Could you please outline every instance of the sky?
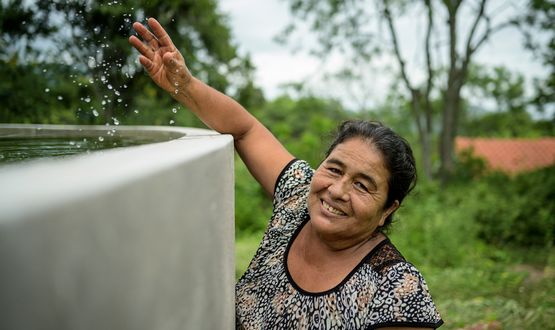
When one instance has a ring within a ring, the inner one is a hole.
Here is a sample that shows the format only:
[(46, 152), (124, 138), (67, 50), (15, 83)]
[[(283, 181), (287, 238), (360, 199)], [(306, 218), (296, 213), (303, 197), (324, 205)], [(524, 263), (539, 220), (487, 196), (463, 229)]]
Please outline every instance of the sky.
[[(220, 0), (220, 9), (229, 16), (232, 31), (242, 53), (249, 53), (256, 68), (256, 82), (264, 91), (267, 98), (271, 99), (281, 93), (281, 84), (306, 80), (311, 89), (318, 94), (340, 98), (347, 106), (356, 107), (360, 104), (371, 105), (379, 104), (384, 98), (391, 80), (390, 75), (386, 73), (384, 67), (395, 62), (392, 58), (384, 58), (366, 71), (370, 72), (360, 86), (348, 86), (324, 84), (318, 74), (322, 69), (321, 60), (309, 55), (307, 51), (294, 51), (291, 45), (281, 45), (273, 41), (275, 36), (292, 20), (285, 0)], [(476, 62), (487, 65), (503, 65), (514, 71), (524, 75), (529, 85), (534, 77), (540, 77), (546, 73), (540, 62), (534, 59), (530, 53), (523, 48), (521, 35), (514, 30), (506, 30), (497, 34), (484, 45), (476, 54)], [(414, 16), (399, 22), (398, 29), (402, 50), (409, 61), (420, 58), (418, 54), (410, 53), (417, 38), (413, 33), (423, 33), (424, 27)], [(494, 1), (490, 8), (501, 13), (499, 17), (519, 9), (514, 7), (502, 6), (508, 2)], [(323, 69), (330, 71), (344, 60), (340, 55), (331, 57)], [(409, 75), (418, 80), (422, 74), (415, 69), (411, 69)], [(304, 33), (304, 45), (315, 41), (308, 33)], [(465, 16), (461, 15), (463, 23)]]

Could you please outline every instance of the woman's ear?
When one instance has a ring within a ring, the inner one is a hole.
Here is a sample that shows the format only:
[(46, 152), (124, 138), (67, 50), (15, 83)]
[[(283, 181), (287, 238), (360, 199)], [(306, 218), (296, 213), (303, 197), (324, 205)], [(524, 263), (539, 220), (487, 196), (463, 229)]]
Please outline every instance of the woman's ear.
[(380, 220), (379, 227), (383, 226), (387, 218), (394, 212), (399, 208), (400, 204), (398, 200), (395, 200), (390, 207), (383, 212), (382, 217)]

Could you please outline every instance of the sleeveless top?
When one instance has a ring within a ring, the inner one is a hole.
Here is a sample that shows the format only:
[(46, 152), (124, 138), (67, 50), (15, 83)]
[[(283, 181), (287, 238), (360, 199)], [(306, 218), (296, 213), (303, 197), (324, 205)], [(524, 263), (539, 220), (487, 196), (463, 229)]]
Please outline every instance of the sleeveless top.
[(236, 286), (236, 329), (372, 329), (389, 326), (422, 327), (438, 328), (443, 322), (433, 302), (425, 281), (419, 272), (412, 264), (408, 263), (388, 239), (381, 242), (354, 268), (340, 284), (327, 291), (315, 293), (305, 291), (294, 282), (287, 268), (287, 255), (291, 244), (309, 218), (307, 206), (307, 198), (314, 170), (305, 161), (293, 160), (284, 168), (277, 181), (274, 196), (272, 217), (257, 251), (245, 273), (239, 280)]

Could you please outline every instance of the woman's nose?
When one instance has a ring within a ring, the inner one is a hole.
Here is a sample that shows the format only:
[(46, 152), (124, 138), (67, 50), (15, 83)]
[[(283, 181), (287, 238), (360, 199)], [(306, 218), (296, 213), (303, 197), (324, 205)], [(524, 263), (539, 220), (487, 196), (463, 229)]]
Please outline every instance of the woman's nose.
[(332, 197), (337, 199), (348, 200), (349, 196), (348, 192), (349, 186), (348, 182), (345, 180), (335, 180), (328, 186), (328, 190), (331, 196)]

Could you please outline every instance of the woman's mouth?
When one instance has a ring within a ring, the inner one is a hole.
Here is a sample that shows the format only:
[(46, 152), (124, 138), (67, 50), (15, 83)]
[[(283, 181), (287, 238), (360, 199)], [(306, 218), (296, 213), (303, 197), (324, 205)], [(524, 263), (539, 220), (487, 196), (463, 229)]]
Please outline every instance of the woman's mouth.
[(333, 207), (324, 201), (322, 199), (322, 206), (328, 211), (333, 214), (341, 216), (345, 216), (347, 214)]

